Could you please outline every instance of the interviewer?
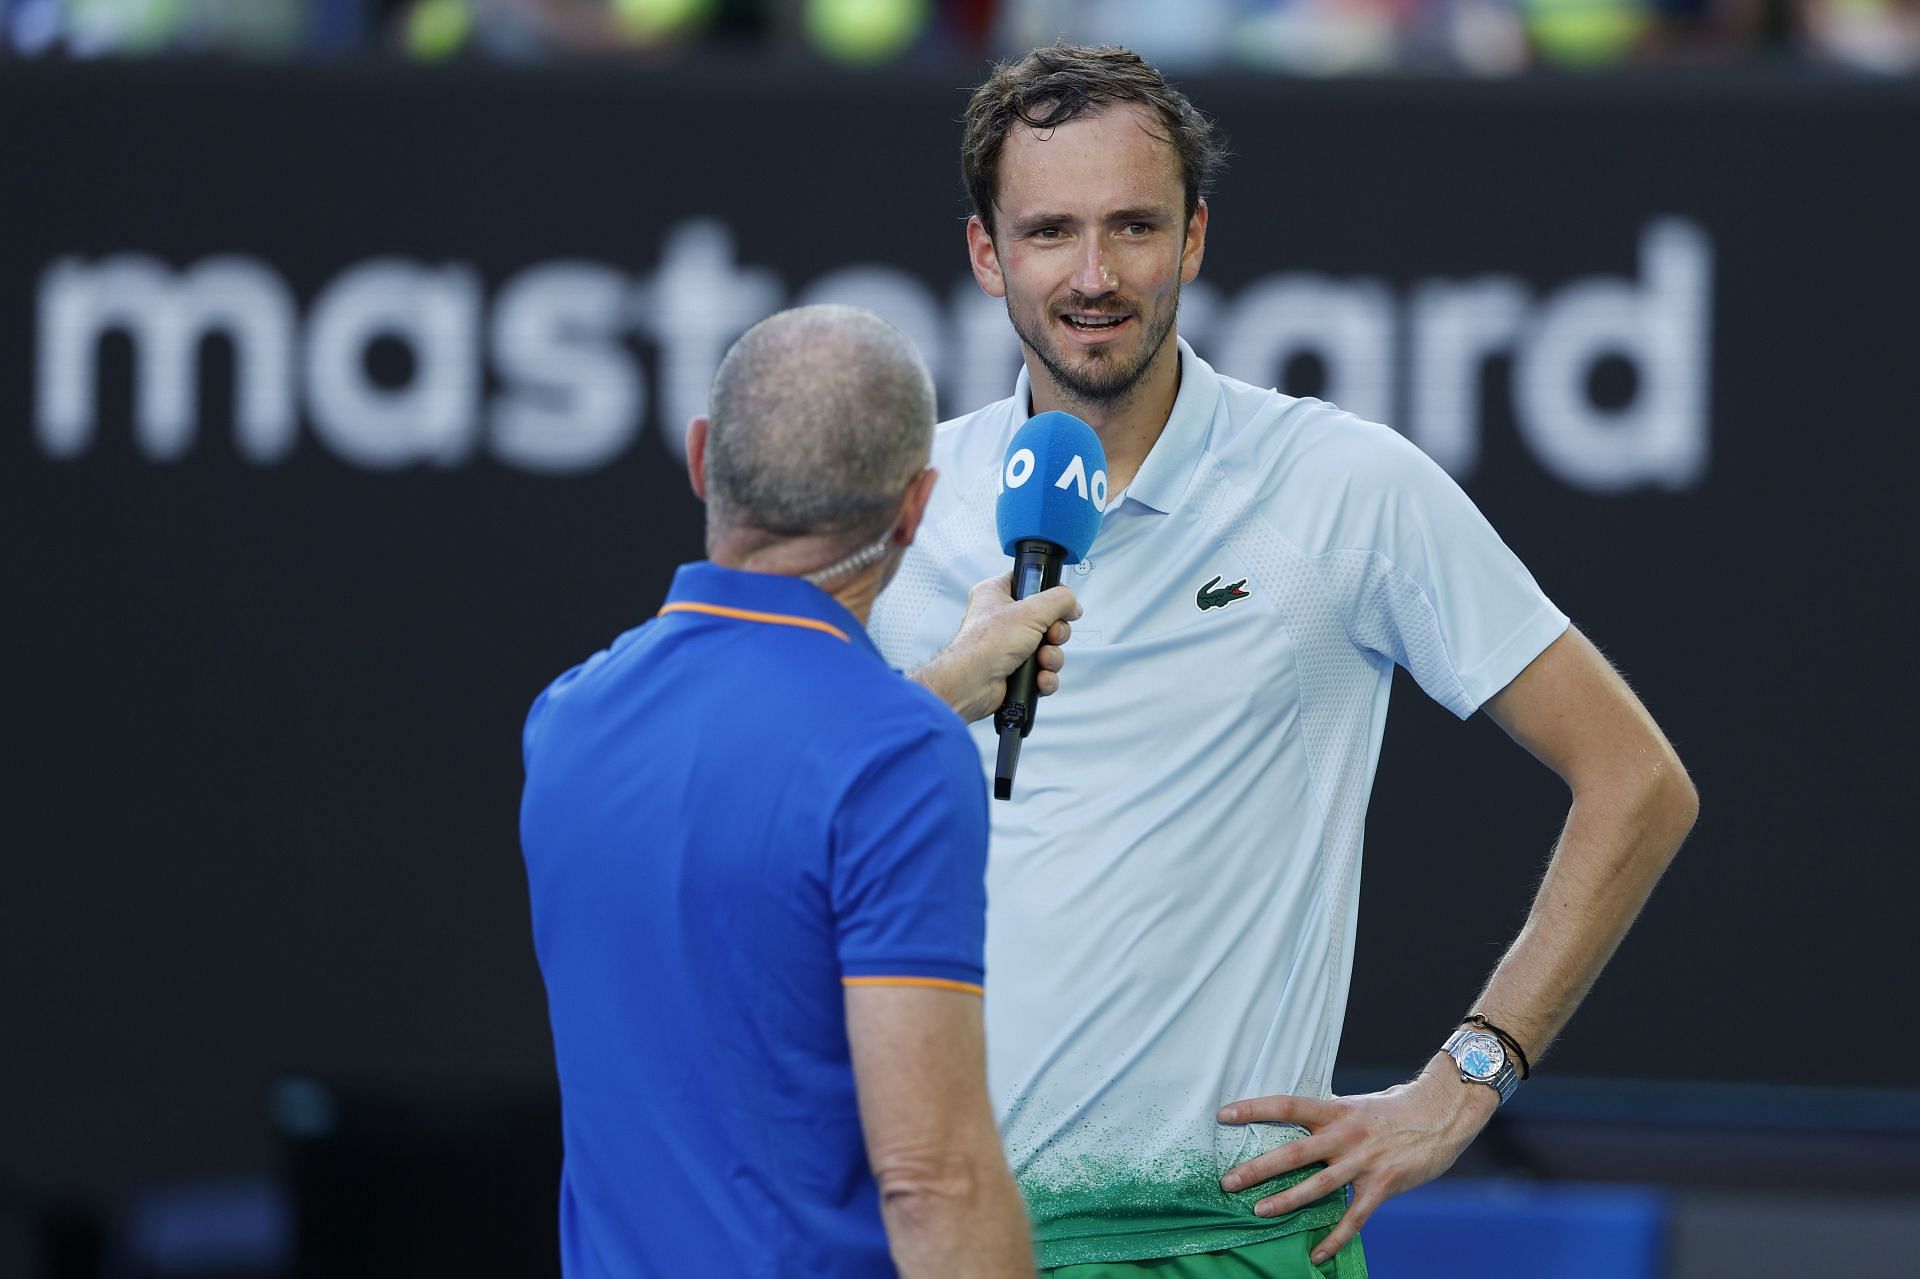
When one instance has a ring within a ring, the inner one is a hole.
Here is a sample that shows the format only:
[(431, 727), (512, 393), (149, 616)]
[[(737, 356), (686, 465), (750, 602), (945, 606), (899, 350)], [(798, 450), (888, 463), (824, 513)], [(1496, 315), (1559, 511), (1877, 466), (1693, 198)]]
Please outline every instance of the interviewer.
[(781, 313), (752, 328), (729, 352), (688, 438), (692, 485), (707, 504), (707, 561), (680, 567), (661, 613), (553, 682), (527, 718), (521, 831), (563, 1099), (562, 1262), (567, 1277), (652, 1275), (998, 1276), (1033, 1273), (1027, 1220), (1002, 1154), (985, 1087), (981, 1005), (988, 806), (978, 756), (954, 709), (975, 718), (998, 705), (1008, 673), (1041, 645), (1043, 690), (1054, 688), (1075, 600), (1063, 587), (1014, 603), (1002, 579), (977, 586), (958, 638), (920, 673), (939, 696), (887, 669), (864, 630), (871, 603), (912, 541), (937, 477), (927, 466), (935, 413), (931, 380), (910, 342), (874, 316), (850, 308), (816, 307)]

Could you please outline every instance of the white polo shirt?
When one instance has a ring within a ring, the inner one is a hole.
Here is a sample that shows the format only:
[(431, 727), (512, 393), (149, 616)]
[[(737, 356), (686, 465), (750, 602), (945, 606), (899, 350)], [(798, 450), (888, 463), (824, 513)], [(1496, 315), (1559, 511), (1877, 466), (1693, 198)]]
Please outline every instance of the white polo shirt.
[[(1212, 1116), (1223, 1102), (1273, 1093), (1327, 1097), (1350, 979), (1363, 824), (1396, 662), (1454, 714), (1466, 718), (1562, 633), (1568, 623), (1452, 479), (1402, 436), (1331, 407), (1220, 377), (1181, 340), (1181, 387), (1164, 431), (1129, 487), (1110, 502), (1088, 560), (1063, 575), (1082, 603), (1061, 691), (1043, 701), (1020, 761), (1012, 801), (992, 804), (986, 1006), (990, 1083), (1009, 1157), (1034, 1219), (1043, 1267), (1228, 1249), (1331, 1222), (1340, 1206), (1332, 1201), (1275, 1222), (1251, 1214), (1275, 1183), (1228, 1196), (1217, 1177), (1299, 1131), (1218, 1125)], [(891, 663), (914, 669), (955, 635), (971, 585), (1010, 567), (995, 537), (995, 477), (1012, 433), (1030, 414), (1029, 376), (1022, 369), (1012, 397), (939, 427), (932, 458), (942, 475), (916, 542), (873, 612), (871, 634)], [(988, 773), (996, 746), (990, 718), (972, 726)]]

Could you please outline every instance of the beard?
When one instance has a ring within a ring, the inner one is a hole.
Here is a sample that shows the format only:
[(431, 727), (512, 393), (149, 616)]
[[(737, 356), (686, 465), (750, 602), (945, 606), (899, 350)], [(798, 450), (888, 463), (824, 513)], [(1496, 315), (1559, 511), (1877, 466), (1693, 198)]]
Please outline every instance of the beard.
[[(1011, 294), (1006, 299), (1009, 321), (1024, 346), (1035, 353), (1058, 388), (1068, 396), (1084, 404), (1108, 406), (1124, 402), (1140, 382), (1173, 329), (1178, 310), (1178, 285), (1173, 298), (1163, 313), (1150, 318), (1137, 309), (1132, 313), (1142, 321), (1142, 338), (1131, 360), (1103, 348), (1089, 348), (1081, 353), (1082, 364), (1072, 364), (1052, 339), (1050, 328), (1036, 329), (1025, 322), (1015, 308)], [(1087, 303), (1079, 294), (1070, 295), (1068, 308), (1101, 309)], [(1050, 311), (1044, 323), (1049, 326), (1053, 320)]]

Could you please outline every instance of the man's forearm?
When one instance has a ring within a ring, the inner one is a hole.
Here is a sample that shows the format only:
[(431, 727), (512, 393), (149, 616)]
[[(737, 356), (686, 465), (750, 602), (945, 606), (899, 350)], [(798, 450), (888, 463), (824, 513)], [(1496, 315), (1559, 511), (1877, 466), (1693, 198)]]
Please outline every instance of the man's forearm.
[[(1698, 798), (1671, 746), (1630, 690), (1585, 637), (1571, 628), (1486, 705), (1489, 712), (1513, 738), (1568, 783), (1575, 800), (1525, 925), (1492, 976), (1475, 1009), (1514, 1037), (1531, 1060), (1539, 1059), (1612, 955), (1695, 820)], [(1231, 1103), (1219, 1115), (1227, 1123), (1287, 1122), (1305, 1125), (1311, 1134), (1228, 1170), (1222, 1185), (1231, 1192), (1321, 1161), (1325, 1170), (1255, 1205), (1257, 1215), (1278, 1217), (1350, 1183), (1351, 1201), (1339, 1224), (1315, 1247), (1316, 1264), (1345, 1246), (1383, 1201), (1444, 1173), (1492, 1115), (1498, 1098), (1492, 1089), (1464, 1078), (1450, 1057), (1438, 1051), (1415, 1080), (1374, 1094), (1325, 1100), (1278, 1095)]]
[(1516, 1038), (1531, 1060), (1543, 1056), (1615, 950), (1695, 821), (1699, 798), (1673, 747), (1631, 689), (1585, 636), (1571, 626), (1485, 707), (1507, 733), (1566, 782), (1574, 798), (1564, 828), (1523, 928), (1493, 973), (1475, 1009)]
[(894, 1262), (903, 1279), (1003, 1279), (1034, 1274), (1029, 1222), (996, 1140), (991, 1150), (972, 1156), (948, 1154), (938, 1160), (876, 1168), (882, 1212)]
[(1494, 971), (1474, 1008), (1517, 1039), (1530, 1059), (1537, 1062), (1565, 1025), (1621, 941), (1694, 822), (1699, 800), (1677, 760), (1670, 757), (1651, 764), (1639, 779), (1619, 778), (1577, 790), (1567, 821), (1524, 926)]
[(948, 990), (885, 985), (847, 988), (848, 1033), (869, 1160), (895, 1266), (905, 1279), (1005, 1279), (1034, 1273), (1028, 1221), (1007, 1165), (986, 1089), (983, 1017), (978, 996)]
[(949, 650), (942, 650), (923, 666), (909, 673), (908, 677), (931, 691), (951, 708), (964, 722), (971, 723), (992, 713), (1004, 696), (1004, 682), (989, 682), (978, 677), (963, 659)]
[(1009, 592), (1010, 575), (984, 580), (970, 590), (968, 608), (955, 639), (910, 676), (946, 702), (967, 723), (994, 713), (1005, 696), (1007, 676), (1032, 656), (1040, 665), (1035, 685), (1043, 695), (1056, 690), (1064, 658), (1060, 648), (1069, 637), (1071, 620), (1081, 615), (1079, 606), (1068, 588), (1057, 586), (1015, 602)]

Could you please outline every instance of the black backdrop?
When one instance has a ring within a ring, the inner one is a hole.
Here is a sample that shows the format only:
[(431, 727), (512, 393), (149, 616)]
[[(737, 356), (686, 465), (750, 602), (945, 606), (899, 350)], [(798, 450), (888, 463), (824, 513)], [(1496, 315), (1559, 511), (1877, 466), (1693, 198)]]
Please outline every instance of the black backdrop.
[[(823, 278), (931, 333), (950, 412), (1011, 384), (1003, 327), (964, 280), (955, 123), (971, 71), (836, 82), (755, 76), (34, 69), (0, 75), (0, 525), (5, 555), (5, 879), (0, 891), (0, 1169), (40, 1184), (106, 1189), (149, 1178), (264, 1165), (263, 1084), (280, 1071), (545, 1085), (551, 1067), (516, 846), (519, 717), (543, 681), (653, 610), (674, 563), (699, 554), (699, 514), (668, 446), (738, 311), (788, 303)], [(1470, 370), (1472, 449), (1453, 459), (1465, 484), (1555, 597), (1623, 666), (1691, 766), (1705, 803), (1698, 832), (1549, 1064), (1559, 1074), (1901, 1086), (1920, 1084), (1907, 983), (1915, 960), (1909, 668), (1895, 612), (1911, 581), (1905, 485), (1914, 471), (1915, 91), (1909, 88), (1715, 78), (1516, 85), (1203, 83), (1188, 86), (1234, 141), (1190, 328), (1206, 354), (1285, 328), (1244, 303), (1263, 280), (1332, 326), (1359, 315), (1350, 347), (1280, 346), (1271, 367), (1223, 370), (1303, 389), (1346, 387), (1402, 424), (1434, 389), (1414, 371), (1423, 289), (1493, 276), (1541, 309), (1585, 279), (1628, 290), (1658, 339), (1617, 333), (1568, 376), (1602, 424), (1585, 435), (1594, 464), (1550, 460), (1558, 429), (1511, 393), (1527, 356), (1495, 352)], [(1439, 1040), (1513, 932), (1565, 805), (1561, 788), (1482, 719), (1460, 726), (1402, 681), (1372, 809), (1346, 1066), (1410, 1067)], [(355, 267), (398, 259), (348, 354), (361, 399), (322, 409), (321, 298)], [(441, 427), (385, 455), (351, 409), (444, 378)], [(185, 341), (186, 432), (167, 445), (149, 354)], [(1618, 475), (1637, 404), (1694, 450)], [(557, 261), (586, 274), (510, 316), (510, 282)], [(1651, 265), (1660, 226), (1687, 240), (1693, 295)], [(551, 415), (550, 449), (506, 445), (510, 407)], [(195, 340), (195, 318), (244, 313), (266, 338)], [(160, 307), (138, 279), (199, 282)], [(441, 280), (451, 309), (408, 311)], [(251, 407), (233, 390), (243, 371), (265, 388)], [(237, 258), (241, 281), (191, 268)]]

